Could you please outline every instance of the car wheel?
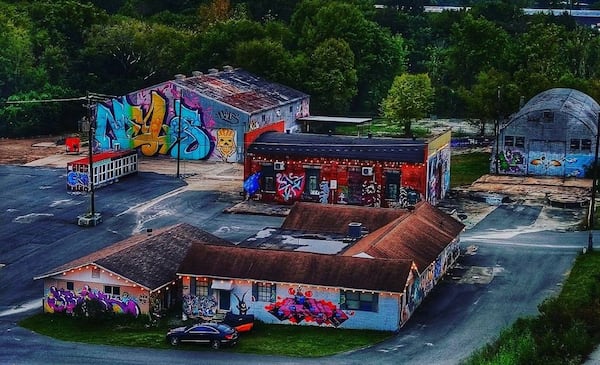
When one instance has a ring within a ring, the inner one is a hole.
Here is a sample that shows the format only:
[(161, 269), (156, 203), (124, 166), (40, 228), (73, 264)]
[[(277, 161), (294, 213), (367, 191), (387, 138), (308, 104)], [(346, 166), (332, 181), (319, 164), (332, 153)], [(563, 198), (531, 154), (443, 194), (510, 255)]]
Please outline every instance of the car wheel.
[(212, 339), (211, 344), (212, 349), (216, 349), (215, 350), (219, 349), (221, 344), (219, 340), (213, 340)]
[(174, 346), (178, 345), (179, 343), (179, 339), (176, 337), (171, 337), (170, 340), (170, 344)]

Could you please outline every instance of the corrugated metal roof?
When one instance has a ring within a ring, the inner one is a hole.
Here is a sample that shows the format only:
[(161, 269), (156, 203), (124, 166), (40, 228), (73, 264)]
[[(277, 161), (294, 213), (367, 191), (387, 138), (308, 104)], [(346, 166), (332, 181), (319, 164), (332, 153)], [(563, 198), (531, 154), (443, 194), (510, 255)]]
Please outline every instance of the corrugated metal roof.
[(567, 120), (570, 122), (574, 120), (586, 124), (591, 131), (596, 131), (597, 118), (600, 111), (600, 105), (592, 98), (588, 95), (577, 90), (565, 88), (554, 88), (540, 93), (535, 96), (526, 103), (516, 114), (512, 116), (508, 124), (510, 124), (514, 121), (522, 118), (526, 118), (530, 114), (536, 114), (545, 111), (566, 113), (571, 117)]
[(332, 135), (292, 133), (266, 132), (257, 138), (248, 148), (248, 153), (267, 155), (283, 155), (299, 157), (319, 157), (342, 158), (365, 160), (424, 163), (426, 151), (426, 142), (419, 140), (392, 138), (372, 138)]
[(309, 95), (283, 85), (267, 81), (246, 71), (239, 69), (230, 70), (178, 79), (173, 80), (173, 83), (189, 90), (197, 92), (209, 98), (225, 103), (250, 114), (284, 105), (290, 102), (306, 98)]

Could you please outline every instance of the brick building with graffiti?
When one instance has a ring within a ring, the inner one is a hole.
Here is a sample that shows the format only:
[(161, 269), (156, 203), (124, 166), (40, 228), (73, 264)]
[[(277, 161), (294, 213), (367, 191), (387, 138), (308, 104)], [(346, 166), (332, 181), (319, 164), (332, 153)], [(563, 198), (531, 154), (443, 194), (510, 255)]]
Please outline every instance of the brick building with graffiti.
[(543, 92), (535, 96), (504, 124), (500, 126), (492, 155), (497, 157), (491, 161), (490, 170), (492, 174), (549, 176), (583, 178), (592, 165), (596, 143), (596, 136), (598, 132), (598, 116), (600, 106), (593, 98), (577, 90), (562, 88), (555, 88)]
[(174, 158), (190, 160), (214, 160), (243, 163), (244, 154), (244, 138), (247, 132), (260, 129), (268, 129), (273, 123), (279, 123), (280, 127), (291, 132), (300, 130), (295, 119), (309, 115), (309, 96), (291, 88), (266, 81), (243, 70), (226, 66), (222, 72), (212, 68), (207, 75), (195, 71), (192, 76), (177, 75), (175, 79), (96, 104), (96, 146), (102, 150), (117, 149), (137, 149), (145, 156), (168, 155)]
[(266, 132), (257, 137), (248, 147), (244, 169), (244, 190), (255, 199), (264, 201), (291, 204), (297, 201), (309, 201), (327, 204), (343, 204), (379, 207), (406, 207), (422, 200), (435, 204), (445, 196), (450, 186), (450, 148), (451, 132), (449, 130), (428, 139), (414, 139), (361, 137), (315, 134), (294, 134), (278, 132)]

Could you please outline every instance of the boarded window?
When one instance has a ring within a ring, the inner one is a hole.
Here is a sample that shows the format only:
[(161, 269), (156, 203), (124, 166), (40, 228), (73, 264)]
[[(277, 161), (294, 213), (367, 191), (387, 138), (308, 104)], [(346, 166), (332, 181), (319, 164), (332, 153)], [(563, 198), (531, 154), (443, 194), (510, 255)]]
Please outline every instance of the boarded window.
[(584, 151), (591, 151), (591, 144), (592, 144), (590, 139), (582, 139), (581, 142), (581, 150)]
[(578, 139), (571, 139), (570, 142), (570, 149), (573, 150), (579, 150), (580, 148), (580, 140)]
[(517, 147), (524, 148), (525, 144), (525, 137), (520, 136), (516, 136), (518, 137), (515, 137), (515, 147)]
[(514, 146), (514, 136), (505, 136), (504, 139), (504, 143), (505, 147), (510, 147)]

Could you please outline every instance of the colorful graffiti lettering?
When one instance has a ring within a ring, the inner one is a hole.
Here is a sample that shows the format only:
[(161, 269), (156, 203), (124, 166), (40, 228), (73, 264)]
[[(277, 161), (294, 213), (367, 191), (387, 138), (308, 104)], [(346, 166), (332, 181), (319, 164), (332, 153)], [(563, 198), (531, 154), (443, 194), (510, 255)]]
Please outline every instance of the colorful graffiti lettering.
[(223, 161), (227, 161), (235, 152), (236, 147), (235, 138), (235, 130), (227, 128), (217, 129), (217, 143), (216, 147), (222, 157)]
[(366, 206), (375, 207), (380, 207), (381, 203), (381, 189), (380, 185), (373, 181), (364, 181), (362, 185), (361, 195), (361, 199), (362, 205)]
[(72, 171), (67, 174), (67, 183), (69, 186), (87, 188), (89, 184), (89, 178), (88, 174), (74, 171)]
[(325, 204), (327, 204), (329, 199), (330, 189), (329, 182), (327, 181), (322, 181), (320, 184), (319, 199), (320, 203)]
[(230, 111), (222, 110), (218, 112), (217, 111), (217, 116), (223, 120), (231, 124), (235, 124), (239, 123), (240, 119), (238, 114)]
[[(198, 107), (196, 111), (189, 108), (183, 102), (180, 106), (181, 98), (173, 100), (173, 108), (169, 112), (169, 99), (157, 91), (151, 91), (148, 105), (133, 105), (126, 97), (114, 98), (108, 103), (98, 105), (97, 114), (96, 142), (101, 149), (112, 149), (117, 143), (124, 148), (139, 148), (142, 153), (147, 156), (153, 156), (159, 154), (169, 154), (175, 158), (180, 154), (179, 158), (194, 160), (204, 159), (210, 156), (214, 148), (214, 141), (205, 128), (202, 118), (202, 108)], [(174, 148), (178, 142), (182, 144), (180, 148)], [(149, 99), (144, 95), (140, 95), (140, 99)]]
[(216, 312), (218, 303), (214, 296), (206, 296), (184, 295), (182, 305), (183, 313), (189, 317), (208, 316), (214, 316)]
[(81, 293), (76, 293), (70, 290), (58, 289), (53, 286), (49, 289), (44, 305), (46, 313), (60, 313), (73, 314), (73, 311), (77, 305), (82, 304), (86, 300), (96, 299), (102, 303), (107, 310), (111, 310), (115, 313), (122, 314), (130, 314), (137, 317), (141, 312), (135, 298), (125, 293), (119, 298), (114, 298), (98, 290), (91, 290), (87, 285), (82, 288)]
[(277, 196), (285, 202), (293, 201), (298, 200), (302, 193), (304, 189), (305, 181), (305, 174), (296, 175), (293, 173), (286, 174), (282, 173), (278, 173), (276, 177), (277, 187)]
[[(170, 140), (175, 141), (170, 148), (170, 154), (173, 158), (177, 158), (191, 160), (199, 160), (208, 158), (211, 154), (214, 148), (214, 143), (205, 129), (202, 120), (202, 109), (198, 112), (190, 109), (183, 104), (180, 105), (180, 100), (175, 100), (175, 107), (176, 115), (170, 120)], [(181, 131), (178, 127), (181, 120)], [(181, 116), (178, 114), (181, 110)], [(181, 144), (178, 147), (177, 143)]]
[(298, 324), (304, 321), (308, 323), (314, 323), (321, 325), (338, 327), (349, 318), (347, 314), (330, 301), (312, 299), (312, 292), (308, 291), (303, 293), (301, 288), (295, 289), (291, 287), (288, 291), (291, 297), (284, 298), (265, 306), (266, 310), (281, 321), (287, 320), (291, 323)]

